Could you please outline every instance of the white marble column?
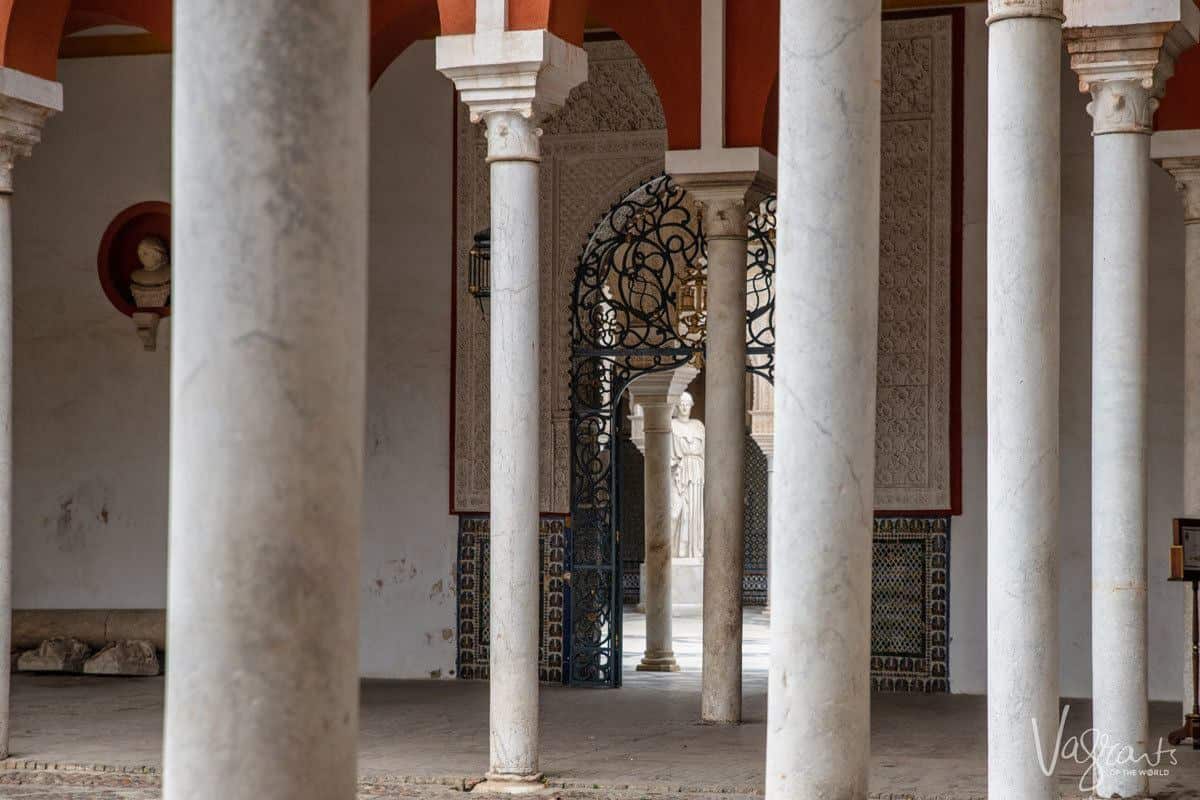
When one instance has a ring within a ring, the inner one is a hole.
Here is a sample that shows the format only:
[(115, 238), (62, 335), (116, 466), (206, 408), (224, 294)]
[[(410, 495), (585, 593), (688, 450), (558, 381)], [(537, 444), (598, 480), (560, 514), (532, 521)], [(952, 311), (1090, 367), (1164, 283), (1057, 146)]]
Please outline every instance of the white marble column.
[(1042, 774), (1030, 724), (1037, 725), (1042, 741), (1053, 741), (1058, 723), (1058, 590), (1060, 283), (1060, 125), (1063, 0), (989, 0), (988, 215), (988, 405), (988, 796), (994, 800), (1049, 800), (1056, 796), (1053, 779)]
[(32, 148), (40, 139), (42, 127), (50, 115), (62, 109), (62, 85), (6, 68), (0, 68), (0, 657), (0, 759), (8, 758), (10, 736), (9, 713), (11, 653), (12, 591), (12, 395), (13, 373), (13, 258), (12, 220), (13, 169), (16, 158), (30, 155)]
[(701, 718), (703, 722), (728, 724), (741, 722), (742, 692), (742, 588), (744, 565), (745, 465), (744, 446), (746, 411), (744, 386), (747, 354), (746, 333), (746, 293), (747, 205), (744, 187), (733, 187), (732, 191), (694, 189), (692, 193), (700, 203), (707, 246), (708, 309), (705, 354), (705, 434), (703, 641), (703, 661), (701, 687)]
[(191, 0), (175, 8), (173, 159), (174, 241), (168, 607), (169, 664), (164, 736), (164, 797), (168, 800), (287, 798), (294, 800), (349, 800), (356, 795), (358, 724), (358, 586), (362, 499), (367, 253), (368, 9), (338, 0), (296, 0), (282, 16), (276, 4)]
[(538, 778), (538, 629), (539, 429), (538, 182), (540, 158), (536, 123), (518, 112), (504, 111), (485, 114), (491, 172), (492, 256), (491, 343), (491, 520), (490, 743), (491, 755), (490, 778), (499, 781), (520, 781)]
[[(1185, 239), (1184, 400), (1184, 453), (1182, 483), (1183, 505), (1181, 516), (1200, 517), (1200, 130), (1157, 132), (1152, 139), (1152, 156), (1175, 180), (1184, 206)], [(1179, 590), (1183, 611), (1184, 624), (1177, 634), (1184, 643), (1181, 719), (1192, 710), (1193, 701), (1191, 637), (1192, 631), (1192, 602), (1190, 585)]]
[(880, 0), (844, 0), (838, 3), (782, 3), (781, 28), (778, 235), (776, 283), (775, 455), (771, 512), (771, 565), (778, 577), (770, 582), (770, 662), (765, 795), (771, 800), (818, 797), (830, 800), (861, 800), (868, 796), (870, 740), (870, 621), (879, 253), (881, 12)]
[[(454, 81), (474, 120), (486, 123), (491, 186), (491, 389), (490, 768), (482, 789), (518, 793), (542, 788), (538, 751), (539, 722), (538, 631), (540, 620), (538, 546), (539, 512), (539, 253), (539, 118), (563, 103), (570, 89), (586, 77), (586, 54), (543, 30), (513, 32), (490, 26), (472, 35), (438, 37), (437, 67)], [(502, 25), (502, 14), (491, 21)]]
[(646, 648), (636, 671), (657, 672), (677, 672), (679, 668), (673, 653), (672, 604), (671, 498), (674, 491), (671, 471), (672, 449), (672, 415), (680, 397), (697, 373), (694, 367), (685, 366), (671, 372), (653, 373), (639, 378), (631, 389), (636, 392), (636, 404), (642, 408), (642, 431), (644, 462), (644, 499), (645, 581), (642, 589), (646, 618)]
[(1066, 28), (1067, 46), (1082, 89), (1092, 96), (1087, 110), (1093, 119), (1094, 165), (1092, 385), (1092, 638), (1093, 724), (1100, 737), (1117, 746), (1097, 753), (1095, 760), (1097, 797), (1142, 797), (1148, 790), (1148, 779), (1115, 760), (1126, 746), (1136, 754), (1146, 753), (1149, 735), (1147, 655), (1147, 452), (1149, 217), (1150, 137), (1158, 93), (1156, 48), (1142, 47), (1155, 39), (1155, 30), (1141, 30), (1138, 26)]

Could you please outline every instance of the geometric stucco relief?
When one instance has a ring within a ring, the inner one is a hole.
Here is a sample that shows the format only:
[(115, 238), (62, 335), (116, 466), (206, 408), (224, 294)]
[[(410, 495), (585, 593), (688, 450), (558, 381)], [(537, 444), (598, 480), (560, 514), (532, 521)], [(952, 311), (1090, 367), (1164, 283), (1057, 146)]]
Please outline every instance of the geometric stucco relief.
[(948, 510), (952, 502), (951, 421), (953, 261), (954, 38), (952, 16), (940, 16), (885, 21), (883, 38), (881, 231), (875, 491), (877, 510)]
[[(573, 91), (563, 109), (543, 124), (540, 200), (540, 284), (541, 386), (540, 509), (548, 513), (569, 513), (570, 405), (568, 387), (570, 291), (578, 258), (597, 218), (634, 186), (662, 171), (666, 144), (665, 119), (653, 83), (632, 50), (621, 40), (587, 42), (590, 80)], [(487, 314), (467, 292), (466, 257), (475, 233), (489, 226), (489, 186), (482, 126), (469, 124), (465, 109), (460, 109), (458, 129), (456, 266), (457, 274), (455, 349), (454, 470), (454, 510), (461, 513), (489, 510), (489, 344)]]
[[(948, 510), (952, 502), (951, 411), (954, 96), (953, 27), (949, 15), (884, 21), (883, 52), (879, 331), (875, 508), (882, 510)], [(666, 141), (664, 116), (651, 80), (638, 59), (623, 41), (588, 42), (589, 81), (573, 91), (565, 107), (543, 126), (540, 221), (541, 403), (540, 508), (547, 513), (569, 512), (569, 297), (577, 261), (593, 225), (612, 204), (641, 182), (662, 171)], [(459, 109), (457, 175), (454, 418), (454, 511), (487, 512), (489, 504), (489, 347), (487, 314), (467, 292), (466, 255), (475, 233), (488, 226), (488, 176), (482, 127), (468, 123), (465, 109)]]

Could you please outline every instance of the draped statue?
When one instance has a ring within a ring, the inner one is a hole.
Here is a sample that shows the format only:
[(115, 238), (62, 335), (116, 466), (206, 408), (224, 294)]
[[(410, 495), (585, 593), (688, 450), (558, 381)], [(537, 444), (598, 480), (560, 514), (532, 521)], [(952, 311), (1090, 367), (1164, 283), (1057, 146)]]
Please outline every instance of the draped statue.
[(671, 543), (673, 558), (703, 558), (703, 527), (704, 509), (703, 498), (704, 476), (705, 430), (702, 422), (689, 418), (695, 400), (685, 391), (678, 401), (676, 415), (672, 422), (672, 449), (671, 470), (672, 474)]

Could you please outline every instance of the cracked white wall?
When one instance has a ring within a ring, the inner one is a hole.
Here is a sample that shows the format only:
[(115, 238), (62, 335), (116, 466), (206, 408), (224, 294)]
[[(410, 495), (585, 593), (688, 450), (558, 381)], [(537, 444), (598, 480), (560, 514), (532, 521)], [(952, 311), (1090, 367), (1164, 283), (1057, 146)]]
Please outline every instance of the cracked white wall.
[[(110, 306), (97, 280), (96, 253), (105, 227), (118, 212), (139, 201), (170, 199), (170, 59), (167, 55), (62, 61), (59, 72), (69, 107), (49, 127), (36, 156), (18, 166), (15, 220), (16, 296), (14, 575), (16, 608), (163, 608), (166, 598), (167, 445), (171, 322), (162, 324), (157, 353), (142, 352), (131, 321)], [(450, 83), (434, 70), (432, 42), (412, 46), (382, 77), (372, 93), (367, 458), (361, 577), (361, 671), (369, 677), (451, 677), (455, 666), (454, 565), (456, 522), (448, 513), (452, 159), (453, 99)]]

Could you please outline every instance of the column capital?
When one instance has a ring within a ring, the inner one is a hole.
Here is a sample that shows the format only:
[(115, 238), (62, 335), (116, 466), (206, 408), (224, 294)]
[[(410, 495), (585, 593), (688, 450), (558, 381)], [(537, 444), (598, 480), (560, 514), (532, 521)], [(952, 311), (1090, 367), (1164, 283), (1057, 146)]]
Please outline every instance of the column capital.
[(573, 88), (587, 79), (588, 61), (586, 51), (566, 42), (544, 29), (520, 31), (499, 30), (436, 37), (436, 68), (454, 82), (463, 102), (468, 105), (472, 122), (479, 122), (491, 113), (514, 112), (533, 122), (562, 106)]
[(42, 127), (48, 118), (62, 109), (62, 88), (61, 84), (8, 68), (0, 67), (0, 193), (11, 193), (13, 189), (12, 171), (17, 158), (30, 156), (33, 146), (40, 142)]
[(1151, 159), (1174, 178), (1184, 206), (1186, 223), (1190, 225), (1200, 223), (1200, 129), (1186, 131), (1164, 131), (1153, 134), (1151, 141)]
[(708, 239), (745, 237), (749, 209), (755, 207), (768, 195), (776, 191), (776, 161), (774, 156), (761, 148), (720, 148), (708, 150), (668, 151), (665, 161), (666, 170), (676, 182), (688, 192), (691, 199), (698, 204), (703, 219), (705, 235)]
[(632, 407), (664, 406), (673, 407), (699, 373), (697, 369), (689, 364), (685, 364), (674, 369), (667, 371), (649, 373), (637, 378), (628, 390)]
[(1063, 0), (988, 0), (988, 25), (1007, 19), (1028, 18), (1045, 18), (1062, 22), (1065, 18), (1063, 7)]
[(1092, 94), (1092, 101), (1087, 108), (1094, 121), (1094, 135), (1113, 133), (1152, 133), (1154, 115), (1168, 79), (1173, 74), (1176, 57), (1195, 43), (1200, 30), (1200, 12), (1191, 0), (1147, 0), (1145, 5), (1132, 11), (1126, 8), (1114, 10), (1089, 5), (1079, 0), (1068, 0), (1064, 38), (1073, 69), (1079, 77), (1079, 91)]

